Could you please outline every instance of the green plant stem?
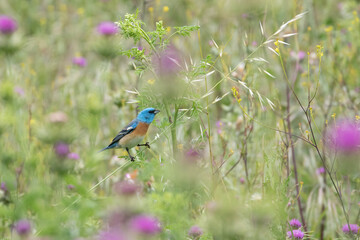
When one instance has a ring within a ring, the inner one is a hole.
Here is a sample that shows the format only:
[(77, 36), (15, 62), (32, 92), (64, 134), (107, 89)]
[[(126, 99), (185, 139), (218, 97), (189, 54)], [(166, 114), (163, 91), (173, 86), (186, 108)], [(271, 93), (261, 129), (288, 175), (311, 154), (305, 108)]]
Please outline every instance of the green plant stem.
[(147, 34), (141, 27), (142, 26), (138, 26), (141, 32), (141, 34), (144, 39), (149, 45), (153, 51), (157, 56), (157, 57), (161, 57), (160, 56), (157, 51), (155, 47), (152, 43), (149, 36)]
[[(311, 136), (312, 136), (316, 151), (323, 164), (324, 167), (325, 165), (325, 169), (334, 187), (340, 201), (340, 203), (342, 207), (343, 212), (345, 216), (346, 221), (349, 229), (351, 229), (350, 226), (349, 216), (348, 215), (345, 209), (344, 203), (342, 198), (342, 194), (341, 194), (339, 189), (336, 184), (335, 181), (332, 176), (330, 170), (326, 167), (326, 163), (324, 158), (320, 152), (319, 148), (318, 147), (316, 139), (314, 135), (314, 133), (311, 122), (311, 118), (309, 116), (307, 112), (305, 112), (306, 117), (310, 128)], [(353, 235), (352, 237), (355, 239), (355, 238)]]
[(177, 122), (178, 114), (179, 109), (177, 105), (175, 103), (175, 111), (173, 119), (173, 123), (171, 129), (172, 143), (173, 153), (173, 157), (175, 158), (177, 154), (177, 141), (176, 126)]
[(287, 101), (286, 110), (286, 120), (287, 124), (288, 140), (291, 153), (291, 157), (293, 165), (294, 176), (295, 180), (295, 184), (297, 197), (297, 201), (299, 210), (299, 212), (303, 226), (305, 231), (307, 231), (307, 227), (303, 212), (303, 210), (300, 195), (299, 182), (298, 177), (297, 164), (295, 154), (294, 144), (292, 138), (292, 131), (290, 117), (290, 108), (291, 104), (290, 97), (290, 90), (291, 86), (287, 76), (286, 72), (281, 56), (281, 54), (279, 54), (281, 62), (281, 67), (282, 65), (284, 75), (288, 83), (286, 90), (286, 97)]
[[(208, 141), (209, 149), (210, 161), (212, 172), (213, 174), (214, 172), (214, 162), (212, 150), (211, 137), (211, 129), (210, 118), (209, 109), (208, 107), (206, 112), (207, 120), (207, 124), (208, 126), (206, 130), (208, 134)], [(203, 55), (201, 45), (200, 30), (198, 30), (198, 37), (200, 53), (201, 58), (203, 59)], [(208, 82), (206, 74), (205, 77), (205, 92), (208, 93)], [(209, 96), (207, 96), (206, 99), (206, 105), (209, 106)]]
[[(291, 85), (287, 76), (284, 65), (281, 55), (279, 52), (279, 56), (283, 72), (284, 72), (285, 78), (289, 88), (291, 90), (299, 105), (303, 111), (307, 120), (313, 142), (312, 146), (315, 148), (318, 155), (322, 162), (334, 188), (335, 188), (336, 194), (337, 194), (340, 201), (341, 206), (349, 229), (350, 229), (350, 226), (349, 217), (345, 209), (344, 203), (340, 191), (335, 182), (335, 181), (332, 176), (330, 170), (326, 167), (326, 163), (324, 158), (320, 152), (314, 133), (312, 125), (311, 116), (310, 118), (308, 109), (309, 110), (311, 106), (311, 102), (316, 96), (316, 92), (311, 100), (312, 100), (308, 102), (308, 105), (306, 109), (305, 109), (297, 95)], [(355, 239), (353, 235), (352, 237)]]

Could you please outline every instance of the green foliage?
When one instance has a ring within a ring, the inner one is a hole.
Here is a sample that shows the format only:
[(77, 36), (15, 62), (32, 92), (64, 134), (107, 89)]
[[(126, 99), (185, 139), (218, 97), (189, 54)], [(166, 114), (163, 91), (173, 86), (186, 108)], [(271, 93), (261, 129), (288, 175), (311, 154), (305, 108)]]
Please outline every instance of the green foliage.
[[(115, 1), (35, 1), (11, 0), (0, 4), (0, 13), (15, 18), (18, 26), (14, 33), (0, 35), (0, 239), (98, 239), (101, 232), (118, 229), (125, 239), (189, 239), (193, 240), (246, 239), (285, 239), (290, 219), (304, 217), (306, 224), (306, 239), (351, 239), (350, 234), (343, 234), (341, 228), (345, 223), (359, 224), (358, 198), (360, 190), (358, 152), (335, 152), (327, 135), (346, 117), (359, 126), (359, 61), (359, 3), (355, 1), (286, 1), (282, 0), (266, 1), (224, 0), (194, 1)], [(129, 150), (136, 160), (132, 163), (125, 149), (115, 149), (99, 152), (145, 107), (160, 109), (143, 142), (150, 142), (151, 148), (137, 147)], [(160, 223), (161, 231), (151, 236), (138, 234), (131, 222), (138, 215), (154, 216)], [(102, 36), (95, 28), (100, 22), (118, 20), (119, 34)], [(20, 236), (14, 227), (21, 218), (31, 222), (31, 230), (27, 236)], [(189, 236), (189, 229), (196, 224), (204, 233), (200, 236)], [(74, 57), (85, 57), (86, 63), (79, 64), (72, 61)], [(319, 173), (324, 164), (330, 171)], [(63, 143), (62, 149), (56, 149), (57, 143)], [(299, 201), (304, 211), (299, 212)]]
[(189, 219), (190, 215), (190, 211), (188, 203), (188, 199), (181, 193), (175, 193), (168, 192), (161, 194), (152, 194), (149, 196), (150, 206), (155, 215), (160, 217), (164, 224), (164, 228), (170, 231), (171, 234), (169, 235), (170, 239), (183, 239), (186, 237), (186, 233), (184, 230), (190, 227)]
[(176, 33), (182, 36), (190, 36), (191, 32), (196, 31), (200, 29), (200, 26), (183, 26), (181, 27), (174, 27), (174, 28), (176, 31)]
[(144, 50), (141, 50), (137, 48), (132, 48), (132, 49), (124, 51), (121, 52), (121, 54), (126, 56), (130, 58), (131, 58), (131, 57), (136, 59), (136, 60), (140, 61), (144, 59), (145, 59), (145, 55)]
[(126, 39), (130, 38), (133, 39), (135, 44), (140, 41), (141, 38), (144, 37), (144, 33), (142, 29), (143, 22), (138, 19), (138, 14), (139, 12), (137, 10), (136, 14), (126, 14), (124, 20), (120, 19), (121, 20), (117, 23), (120, 28), (121, 32), (121, 35), (125, 37)]

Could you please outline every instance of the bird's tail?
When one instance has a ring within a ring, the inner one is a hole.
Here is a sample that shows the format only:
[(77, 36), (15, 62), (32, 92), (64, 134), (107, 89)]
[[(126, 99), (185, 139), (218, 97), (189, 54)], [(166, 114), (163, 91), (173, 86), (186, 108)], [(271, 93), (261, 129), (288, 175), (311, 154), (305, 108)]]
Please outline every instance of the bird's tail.
[(106, 147), (102, 149), (97, 152), (98, 153), (99, 153), (105, 150), (110, 149), (109, 147)]
[(114, 148), (115, 146), (116, 148), (116, 144), (112, 144), (98, 151), (98, 153), (99, 153), (105, 150)]

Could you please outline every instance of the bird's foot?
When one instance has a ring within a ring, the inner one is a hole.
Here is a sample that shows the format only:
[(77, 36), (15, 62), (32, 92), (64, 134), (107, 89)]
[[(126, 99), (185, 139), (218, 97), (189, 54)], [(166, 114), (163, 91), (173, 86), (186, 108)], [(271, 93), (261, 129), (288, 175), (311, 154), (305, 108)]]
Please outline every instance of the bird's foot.
[(127, 159), (127, 157), (129, 157), (132, 163), (133, 162), (135, 161), (135, 157), (131, 156), (119, 156), (119, 158)]
[(135, 161), (135, 157), (133, 157), (130, 153), (128, 148), (126, 148), (126, 150), (128, 154), (128, 156), (129, 156), (131, 161), (134, 162)]
[(150, 147), (149, 142), (144, 143), (146, 144), (139, 144), (136, 146), (145, 146), (150, 149)]

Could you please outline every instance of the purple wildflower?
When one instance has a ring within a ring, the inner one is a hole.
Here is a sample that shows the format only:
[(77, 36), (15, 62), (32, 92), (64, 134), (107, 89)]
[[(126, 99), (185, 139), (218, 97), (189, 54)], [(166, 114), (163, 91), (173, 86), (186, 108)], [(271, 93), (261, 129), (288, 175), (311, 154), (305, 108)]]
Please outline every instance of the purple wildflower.
[(75, 186), (71, 184), (70, 184), (68, 185), (67, 186), (68, 190), (74, 190), (75, 188)]
[(202, 156), (201, 152), (200, 152), (197, 150), (193, 148), (188, 149), (184, 154), (184, 157), (185, 163), (191, 164), (195, 164), (201, 157)]
[(54, 149), (56, 154), (60, 157), (66, 157), (69, 153), (69, 146), (65, 143), (61, 142), (59, 142), (55, 144)]
[(15, 86), (14, 91), (16, 93), (20, 96), (22, 97), (26, 94), (25, 93), (24, 89), (18, 86)]
[(107, 231), (103, 231), (99, 233), (98, 239), (101, 240), (124, 240), (123, 234), (118, 230), (114, 229), (111, 229)]
[(349, 228), (348, 224), (346, 224), (342, 227), (342, 231), (347, 234), (351, 231), (352, 233), (357, 234), (359, 233), (359, 226), (356, 224), (350, 224), (350, 230), (349, 232)]
[(252, 46), (255, 47), (258, 45), (257, 41), (252, 41)]
[(117, 193), (121, 195), (126, 195), (128, 196), (136, 194), (137, 191), (138, 193), (139, 187), (139, 186), (133, 182), (131, 181), (123, 181), (115, 183), (114, 190)]
[(287, 233), (287, 237), (291, 239), (303, 239), (304, 235), (304, 233), (300, 230), (291, 230), (293, 231), (288, 231)]
[(298, 55), (299, 60), (303, 60), (305, 58), (306, 54), (304, 51), (300, 51), (299, 50)]
[(116, 24), (112, 22), (108, 21), (104, 21), (106, 22), (102, 22), (97, 26), (97, 30), (99, 34), (107, 36), (115, 35), (118, 31), (118, 28)]
[(127, 209), (123, 209), (121, 210), (115, 210), (111, 211), (107, 217), (107, 222), (109, 226), (109, 227), (114, 229), (117, 228), (121, 228), (126, 225), (129, 220), (133, 215), (133, 213)]
[(199, 152), (192, 148), (190, 148), (186, 153), (186, 157), (191, 158), (196, 158), (200, 156)]
[(137, 216), (136, 216), (132, 219), (130, 224), (132, 228), (133, 229), (138, 232), (147, 235), (153, 235), (160, 232), (161, 230), (160, 222), (154, 217), (153, 216), (143, 215), (139, 215)]
[(360, 149), (360, 132), (359, 128), (356, 123), (348, 120), (347, 121), (343, 121), (341, 122), (330, 130), (328, 131), (330, 132), (329, 137), (331, 147), (332, 147), (336, 150), (341, 151), (347, 153), (353, 152)]
[(316, 171), (317, 174), (320, 175), (325, 173), (325, 168), (323, 167), (319, 167), (321, 168), (317, 168)]
[(249, 14), (245, 13), (244, 13), (240, 16), (243, 16), (241, 17), (245, 19), (249, 18)]
[(72, 152), (67, 154), (67, 158), (75, 160), (77, 160), (81, 157), (77, 154), (78, 153)]
[(239, 180), (241, 184), (244, 184), (245, 182), (245, 180), (242, 176)]
[(11, 34), (17, 30), (17, 21), (12, 18), (8, 16), (4, 15), (0, 15), (0, 32), (4, 34)]
[(29, 221), (24, 219), (18, 221), (14, 224), (14, 228), (16, 232), (20, 235), (25, 235), (29, 234), (31, 229), (31, 225)]
[(0, 188), (3, 192), (7, 192), (8, 190), (6, 186), (5, 182), (1, 182)]
[(153, 62), (155, 63), (157, 72), (160, 76), (166, 77), (177, 74), (179, 72), (180, 68), (181, 67), (179, 63), (180, 61), (180, 55), (178, 50), (173, 46), (169, 46), (166, 50), (161, 53), (160, 56), (154, 56)]
[(78, 66), (81, 67), (85, 67), (87, 64), (87, 60), (83, 57), (74, 57), (72, 60), (72, 62), (73, 64)]
[(200, 237), (203, 233), (202, 229), (199, 227), (195, 225), (193, 226), (189, 229), (188, 234), (189, 236), (196, 239)]
[(304, 59), (307, 54), (303, 51), (300, 51), (296, 53), (297, 52), (292, 51), (291, 50), (290, 55), (293, 59), (297, 59), (301, 61), (302, 60)]
[(302, 226), (301, 222), (297, 219), (293, 219), (289, 221), (290, 226), (294, 228), (298, 229)]
[(222, 121), (217, 121), (216, 123), (217, 133), (220, 134), (222, 133), (222, 129), (223, 123)]

